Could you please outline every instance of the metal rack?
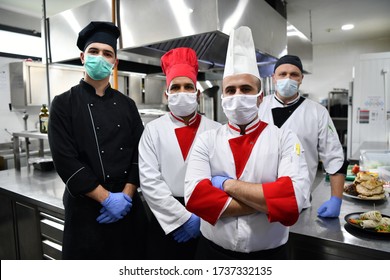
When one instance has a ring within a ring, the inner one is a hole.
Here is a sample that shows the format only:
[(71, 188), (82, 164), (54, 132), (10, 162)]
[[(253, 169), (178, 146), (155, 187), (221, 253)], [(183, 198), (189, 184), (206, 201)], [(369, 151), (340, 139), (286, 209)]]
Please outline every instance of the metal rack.
[(19, 138), (21, 137), (25, 138), (26, 148), (26, 154), (27, 166), (29, 166), (30, 151), (29, 146), (29, 140), (30, 138), (37, 139), (39, 140), (39, 144), (38, 157), (44, 157), (44, 140), (48, 140), (48, 135), (36, 131), (32, 132), (27, 131), (23, 131), (21, 132), (17, 132), (13, 133), (13, 149), (14, 155), (15, 169), (19, 171), (20, 171), (21, 167), (20, 157), (19, 142)]
[(345, 155), (347, 154), (347, 141), (348, 119), (348, 89), (338, 89), (336, 88), (328, 93), (328, 110), (337, 131), (341, 144), (342, 144)]

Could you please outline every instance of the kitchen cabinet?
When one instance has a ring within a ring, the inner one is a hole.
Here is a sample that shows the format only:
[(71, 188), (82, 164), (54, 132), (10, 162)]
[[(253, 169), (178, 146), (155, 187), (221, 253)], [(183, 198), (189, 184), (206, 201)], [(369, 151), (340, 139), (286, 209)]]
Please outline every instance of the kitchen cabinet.
[(62, 245), (62, 239), (64, 223), (64, 212), (62, 204), (62, 195), (64, 186), (61, 180), (54, 171), (48, 172), (44, 172), (36, 170), (30, 170), (24, 166), (19, 172), (14, 169), (0, 172), (0, 250), (0, 258), (4, 260), (12, 260), (16, 259), (31, 260), (54, 259), (61, 259)]
[(15, 201), (14, 204), (15, 208), (14, 223), (16, 230), (16, 234), (17, 248), (19, 253), (18, 255), (18, 259), (31, 260), (35, 260), (42, 259), (42, 249), (40, 243), (40, 231), (38, 226), (39, 224), (39, 217), (35, 206), (23, 202)]
[(55, 214), (46, 209), (43, 209), (35, 205), (12, 199), (4, 195), (0, 195), (0, 207), (2, 224), (0, 232), (0, 259), (7, 259), (37, 260), (48, 259), (61, 259), (62, 246), (62, 240), (64, 221), (61, 215)]
[(64, 226), (64, 220), (51, 215), (44, 212), (40, 212), (40, 229), (42, 240), (43, 259), (56, 259), (58, 260), (61, 259), (62, 249), (62, 242)]
[(0, 260), (9, 259), (13, 259), (11, 260), (17, 259), (17, 247), (16, 240), (15, 229), (13, 221), (13, 211), (12, 200), (6, 196), (0, 194), (0, 225), (1, 223), (0, 230)]
[(346, 158), (347, 152), (347, 144), (348, 138), (347, 140), (348, 122), (348, 102), (349, 104), (348, 95), (348, 90), (344, 89), (335, 89), (328, 93), (328, 110), (334, 124), (341, 143), (342, 144), (345, 156)]
[[(65, 65), (59, 64), (49, 64), (49, 71), (50, 102), (47, 87), (47, 74), (46, 65), (38, 62), (22, 61), (24, 62), (13, 62), (8, 64), (4, 71), (8, 72), (4, 81), (5, 86), (5, 90), (9, 91), (12, 107), (16, 109), (22, 109), (28, 106), (33, 106), (40, 107), (44, 104), (50, 104), (54, 97), (68, 90), (72, 87), (78, 84), (84, 75), (84, 68), (80, 66)], [(130, 73), (122, 72), (118, 72), (118, 90), (127, 95), (129, 95), (129, 81)]]
[[(27, 106), (37, 106), (41, 107), (42, 104), (49, 104), (47, 86), (46, 64), (35, 62), (22, 61), (24, 62), (15, 62), (9, 63), (7, 71), (9, 71), (9, 81), (5, 81), (8, 85), (10, 96), (12, 106), (17, 109), (24, 108)], [(66, 68), (55, 65), (50, 65), (49, 71), (50, 87), (51, 99), (56, 95), (68, 90), (72, 86), (77, 84), (83, 76), (83, 68), (71, 67)]]
[(5, 223), (2, 227), (0, 245), (1, 249), (0, 254), (1, 259), (20, 259), (31, 260), (42, 259), (42, 253), (40, 236), (40, 232), (38, 226), (38, 218), (36, 208), (32, 205), (13, 200), (3, 195), (0, 195), (2, 219)]

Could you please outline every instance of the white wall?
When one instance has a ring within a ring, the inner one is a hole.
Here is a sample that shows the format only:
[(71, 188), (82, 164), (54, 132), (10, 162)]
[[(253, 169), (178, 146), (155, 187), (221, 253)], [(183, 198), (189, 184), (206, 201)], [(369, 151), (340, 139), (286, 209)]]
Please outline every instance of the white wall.
[(347, 42), (339, 44), (313, 45), (313, 70), (312, 74), (306, 74), (300, 88), (302, 92), (309, 93), (309, 97), (315, 101), (319, 101), (324, 98), (328, 98), (328, 92), (336, 88), (349, 88), (349, 83), (352, 79), (352, 70), (356, 60), (360, 54), (370, 53), (385, 52), (390, 51), (390, 38), (381, 38), (383, 39)]

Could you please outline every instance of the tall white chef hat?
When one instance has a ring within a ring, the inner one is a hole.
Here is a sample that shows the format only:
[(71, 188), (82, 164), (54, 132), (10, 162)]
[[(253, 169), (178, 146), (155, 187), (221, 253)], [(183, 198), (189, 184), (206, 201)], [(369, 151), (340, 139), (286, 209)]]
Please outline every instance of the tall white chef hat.
[(243, 26), (231, 31), (229, 41), (227, 52), (225, 65), (223, 78), (231, 75), (242, 74), (250, 74), (260, 79), (259, 71), (257, 65), (256, 55), (255, 51), (254, 42), (252, 37), (252, 33), (250, 28), (246, 26)]

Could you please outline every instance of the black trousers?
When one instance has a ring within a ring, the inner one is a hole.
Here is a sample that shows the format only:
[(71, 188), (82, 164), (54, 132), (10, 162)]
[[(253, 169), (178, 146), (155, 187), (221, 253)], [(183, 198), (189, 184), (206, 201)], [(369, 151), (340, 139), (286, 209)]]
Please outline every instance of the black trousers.
[[(171, 233), (166, 235), (154, 215), (152, 215), (149, 227), (147, 242), (147, 258), (154, 260), (190, 260), (194, 259), (198, 241), (199, 238), (191, 239), (184, 243), (179, 243), (175, 241)], [(176, 198), (179, 202), (184, 203), (184, 200), (181, 198)]]
[(62, 259), (85, 260), (111, 260), (146, 259), (146, 242), (147, 228), (148, 224), (145, 209), (137, 192), (134, 194), (132, 207), (130, 213), (120, 220), (116, 222), (107, 224), (100, 224), (95, 220), (100, 214), (101, 204), (87, 197), (73, 197), (65, 190), (64, 194), (65, 218), (65, 225), (63, 238)]
[(199, 260), (284, 260), (288, 259), (288, 251), (287, 244), (278, 247), (273, 249), (257, 251), (248, 253), (237, 252), (225, 249), (217, 245), (203, 236), (202, 234), (199, 240), (195, 258)]

